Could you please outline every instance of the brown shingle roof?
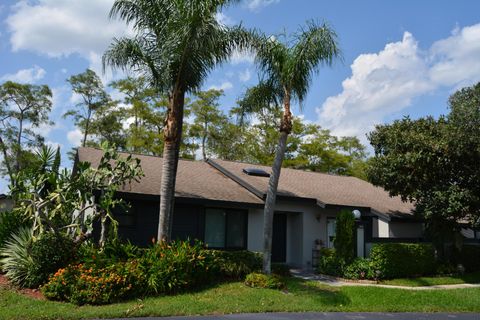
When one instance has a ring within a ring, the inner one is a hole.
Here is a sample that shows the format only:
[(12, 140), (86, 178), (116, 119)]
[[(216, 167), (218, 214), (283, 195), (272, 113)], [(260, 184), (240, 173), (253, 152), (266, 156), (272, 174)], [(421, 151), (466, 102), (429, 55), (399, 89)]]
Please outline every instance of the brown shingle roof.
[[(414, 207), (412, 203), (404, 202), (398, 197), (390, 197), (388, 193), (383, 189), (375, 186), (363, 180), (354, 177), (340, 176), (321, 173), (286, 168), (282, 168), (278, 189), (278, 195), (283, 196), (289, 196), (315, 199), (320, 203), (332, 205), (368, 207), (377, 212), (389, 215), (410, 215)], [(269, 178), (248, 175), (242, 172), (243, 168), (251, 167), (260, 168), (270, 173), (272, 168), (265, 166), (248, 164), (239, 162), (220, 160), (210, 160), (213, 165), (217, 165), (238, 177), (255, 189), (266, 195)]]
[[(262, 200), (252, 194), (244, 188), (215, 169), (205, 162), (201, 161), (180, 160), (178, 166), (175, 197), (179, 197), (205, 199), (253, 204), (263, 204)], [(162, 158), (135, 154), (134, 157), (141, 160), (141, 166), (145, 175), (138, 184), (135, 182), (125, 187), (122, 191), (131, 193), (153, 195), (159, 195), (162, 172)], [(78, 148), (78, 159), (82, 162), (90, 162), (94, 167), (98, 165), (102, 155), (102, 151), (94, 148)]]
[[(383, 189), (357, 178), (283, 168), (281, 174), (278, 190), (278, 195), (314, 199), (320, 204), (370, 208), (375, 212), (392, 216), (412, 215), (413, 203), (404, 202), (398, 197), (392, 197)], [(268, 178), (248, 175), (242, 172), (243, 168), (254, 167), (270, 172), (270, 167), (231, 161), (219, 160), (209, 160), (209, 163), (202, 161), (180, 160), (178, 167), (175, 197), (181, 197), (245, 203), (259, 205), (265, 203), (259, 198), (266, 194)], [(162, 171), (162, 157), (133, 155), (141, 161), (141, 165), (145, 175), (139, 183), (133, 183), (122, 190), (125, 192), (152, 195), (159, 195)], [(89, 161), (94, 166), (98, 165), (103, 151), (93, 148), (78, 148), (79, 161)]]

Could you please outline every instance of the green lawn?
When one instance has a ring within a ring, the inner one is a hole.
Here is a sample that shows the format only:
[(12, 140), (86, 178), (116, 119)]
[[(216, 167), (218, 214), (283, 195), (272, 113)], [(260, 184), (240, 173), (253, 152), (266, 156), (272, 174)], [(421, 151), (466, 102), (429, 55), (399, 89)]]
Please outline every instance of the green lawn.
[(274, 290), (249, 288), (238, 282), (220, 285), (194, 293), (171, 296), (158, 297), (104, 306), (88, 306), (78, 307), (70, 304), (46, 301), (34, 300), (5, 289), (0, 289), (0, 319), (69, 319), (134, 316), (156, 316), (235, 313), (242, 312), (295, 311), (412, 311), (433, 312), (437, 311), (480, 312), (480, 288), (449, 290), (410, 291), (396, 289), (365, 287), (330, 287), (298, 279), (287, 279), (288, 293)]
[(407, 286), (416, 287), (421, 286), (444, 285), (452, 284), (473, 283), (480, 283), (480, 272), (476, 272), (463, 275), (454, 276), (436, 277), (429, 277), (407, 278), (396, 279), (390, 280), (386, 280), (381, 282), (382, 284), (393, 285)]

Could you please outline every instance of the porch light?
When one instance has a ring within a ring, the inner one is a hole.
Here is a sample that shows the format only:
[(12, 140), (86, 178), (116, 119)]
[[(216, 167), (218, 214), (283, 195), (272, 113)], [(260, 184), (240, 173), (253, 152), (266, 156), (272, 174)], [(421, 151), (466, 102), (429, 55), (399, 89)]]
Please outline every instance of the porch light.
[(361, 212), (358, 210), (356, 209), (352, 211), (352, 213), (355, 219), (358, 220), (361, 218)]

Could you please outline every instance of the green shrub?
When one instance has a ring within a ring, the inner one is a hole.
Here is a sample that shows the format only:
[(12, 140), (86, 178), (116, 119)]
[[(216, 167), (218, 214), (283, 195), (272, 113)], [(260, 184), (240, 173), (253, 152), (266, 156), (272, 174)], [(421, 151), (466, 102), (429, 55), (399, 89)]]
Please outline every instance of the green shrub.
[(149, 294), (170, 293), (175, 293), (187, 289), (191, 289), (206, 284), (213, 276), (215, 269), (214, 261), (211, 255), (207, 254), (203, 248), (202, 244), (198, 242), (192, 245), (185, 241), (175, 241), (170, 243), (161, 242), (146, 250), (140, 260), (140, 265), (141, 273), (145, 276), (147, 283), (147, 290)]
[(248, 274), (256, 271), (260, 271), (262, 267), (262, 254), (248, 251), (247, 250), (237, 251), (208, 250), (206, 254), (212, 258), (215, 270), (217, 274), (230, 279), (243, 279)]
[(355, 219), (352, 213), (348, 210), (341, 210), (336, 219), (336, 232), (334, 241), (334, 245), (336, 254), (339, 259), (349, 263), (355, 258)]
[(291, 275), (289, 266), (283, 263), (272, 263), (271, 265), (272, 273), (280, 276), (287, 277)]
[(335, 276), (343, 276), (344, 269), (346, 265), (345, 261), (336, 256), (336, 254), (331, 254), (333, 255), (326, 255), (320, 256), (318, 265), (317, 272), (324, 274)]
[(279, 276), (274, 274), (268, 275), (260, 273), (251, 273), (246, 276), (244, 283), (244, 284), (250, 287), (255, 288), (281, 289), (285, 287), (285, 285), (281, 280)]
[(1, 254), (3, 258), (0, 263), (7, 276), (13, 284), (22, 287), (35, 288), (47, 282), (50, 275), (60, 268), (65, 266), (72, 261), (75, 255), (74, 244), (70, 238), (64, 235), (47, 232), (35, 241), (32, 238), (32, 233), (30, 228), (21, 227), (16, 234), (14, 234), (4, 247)]
[(393, 243), (385, 243), (381, 244), (377, 244), (373, 246), (370, 255), (373, 270), (375, 273), (375, 277), (385, 279), (403, 277), (409, 277), (433, 274), (436, 268), (434, 249), (432, 245), (428, 244)]
[(78, 256), (78, 260), (87, 265), (94, 265), (98, 267), (105, 267), (118, 262), (125, 262), (132, 259), (137, 259), (141, 257), (144, 251), (144, 250), (128, 242), (122, 242), (117, 240), (106, 241), (104, 248), (98, 248), (98, 246), (90, 242), (85, 242), (79, 247), (77, 255)]
[(6, 242), (11, 236), (14, 233), (22, 226), (26, 227), (27, 223), (24, 222), (22, 217), (18, 213), (14, 211), (6, 211), (4, 212), (0, 212), (0, 247), (3, 247)]
[(75, 258), (75, 244), (72, 238), (60, 233), (45, 232), (41, 235), (39, 239), (33, 242), (31, 246), (30, 253), (34, 263), (34, 266), (31, 271), (32, 282), (31, 285), (37, 287), (47, 282), (51, 274), (55, 273), (59, 269), (68, 265)]
[(373, 279), (375, 276), (371, 265), (371, 261), (369, 259), (357, 258), (350, 264), (346, 267), (343, 273), (343, 277), (347, 279)]
[(1, 259), (0, 264), (2, 269), (6, 274), (7, 278), (14, 284), (21, 287), (34, 287), (35, 282), (35, 278), (32, 271), (34, 270), (35, 264), (31, 255), (30, 252), (31, 245), (33, 241), (32, 236), (32, 232), (30, 228), (20, 227), (6, 242), (0, 250)]
[(71, 265), (63, 269), (59, 269), (41, 289), (45, 297), (51, 300), (66, 301), (79, 305), (88, 304), (92, 304), (97, 305), (115, 302), (140, 295), (144, 292), (145, 284), (145, 280), (140, 271), (138, 261), (132, 260), (128, 262), (120, 262), (104, 268), (99, 268), (88, 266), (81, 264), (75, 265)]
[(480, 271), (480, 246), (470, 245), (464, 245), (461, 250), (459, 254), (459, 261), (464, 267), (466, 272), (471, 272)]

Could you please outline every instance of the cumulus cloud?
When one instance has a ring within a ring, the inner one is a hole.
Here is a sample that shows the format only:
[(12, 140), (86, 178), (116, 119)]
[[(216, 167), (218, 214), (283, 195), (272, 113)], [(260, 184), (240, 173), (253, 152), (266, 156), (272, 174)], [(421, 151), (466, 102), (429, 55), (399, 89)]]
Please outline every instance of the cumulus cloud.
[(359, 137), (362, 141), (366, 141), (365, 134), (373, 129), (376, 124), (384, 122), (387, 117), (412, 105), (413, 99), (445, 86), (450, 88), (465, 84), (469, 84), (480, 79), (480, 24), (455, 31), (450, 37), (437, 41), (428, 50), (421, 50), (412, 34), (405, 32), (401, 41), (389, 43), (379, 53), (362, 54), (356, 58), (351, 66), (352, 74), (342, 82), (342, 92), (337, 95), (327, 98), (321, 107), (317, 109), (318, 121), (322, 126), (331, 130), (333, 134), (340, 136), (351, 135)]
[(27, 50), (53, 57), (61, 57), (78, 54), (93, 63), (98, 63), (98, 57), (102, 54), (113, 38), (121, 36), (129, 32), (127, 27), (122, 21), (110, 20), (108, 14), (114, 0), (72, 0), (68, 1), (60, 0), (40, 0), (36, 2), (22, 1), (12, 7), (13, 12), (6, 20), (10, 34), (10, 41), (13, 51)]
[(5, 74), (4, 76), (0, 77), (0, 81), (12, 81), (22, 83), (27, 83), (31, 84), (36, 82), (44, 77), (46, 73), (46, 71), (42, 68), (36, 65), (34, 67), (26, 69), (22, 69), (13, 74)]
[(247, 8), (252, 11), (257, 12), (263, 8), (272, 4), (278, 3), (281, 0), (249, 0), (247, 3)]
[(213, 85), (208, 88), (210, 91), (210, 89), (221, 90), (225, 91), (233, 88), (233, 84), (227, 80), (219, 85)]
[(239, 75), (239, 80), (242, 82), (246, 82), (251, 79), (251, 74), (249, 69), (245, 69), (245, 70), (240, 72)]
[(461, 29), (456, 28), (450, 37), (438, 41), (433, 44), (430, 50), (430, 56), (434, 63), (430, 71), (430, 76), (433, 82), (440, 85), (449, 86), (454, 86), (459, 84), (464, 85), (468, 85), (480, 80), (480, 23), (472, 26), (468, 26)]
[(83, 133), (77, 128), (73, 130), (72, 130), (67, 133), (67, 139), (74, 147), (80, 146), (83, 138)]

